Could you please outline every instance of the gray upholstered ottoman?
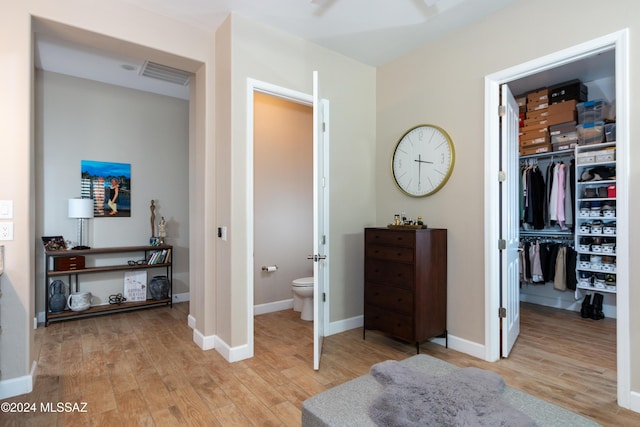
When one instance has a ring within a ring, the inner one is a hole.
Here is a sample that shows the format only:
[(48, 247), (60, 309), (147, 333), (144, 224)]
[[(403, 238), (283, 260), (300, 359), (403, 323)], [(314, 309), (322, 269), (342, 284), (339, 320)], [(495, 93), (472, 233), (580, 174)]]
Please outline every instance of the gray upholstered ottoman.
[[(318, 427), (322, 426), (343, 427), (352, 426), (362, 427), (375, 425), (368, 415), (368, 407), (378, 394), (382, 392), (382, 387), (371, 375), (367, 374), (326, 391), (310, 398), (303, 402), (302, 413), (302, 426), (307, 427)], [(510, 387), (506, 387), (503, 397), (512, 407), (519, 410), (528, 416), (541, 426), (556, 426), (560, 427), (579, 426), (596, 426), (600, 425), (588, 419), (547, 402)], [(416, 355), (400, 362), (413, 369), (432, 375), (440, 375), (448, 373), (460, 368), (440, 360), (426, 355)]]

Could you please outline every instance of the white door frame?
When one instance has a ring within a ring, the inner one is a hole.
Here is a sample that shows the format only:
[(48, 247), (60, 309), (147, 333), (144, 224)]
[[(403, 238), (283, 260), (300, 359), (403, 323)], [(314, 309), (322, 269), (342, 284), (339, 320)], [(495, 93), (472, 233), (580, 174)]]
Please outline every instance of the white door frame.
[(629, 82), (628, 60), (629, 56), (628, 39), (628, 28), (596, 39), (498, 72), (485, 77), (485, 183), (484, 187), (485, 199), (484, 213), (485, 219), (485, 359), (489, 361), (499, 360), (500, 336), (498, 312), (500, 306), (499, 283), (500, 275), (498, 242), (500, 226), (499, 221), (499, 192), (498, 188), (499, 154), (499, 118), (498, 111), (500, 103), (499, 85), (593, 55), (599, 52), (615, 49), (616, 107), (617, 122), (616, 131), (618, 142), (616, 147), (617, 153), (617, 246), (621, 255), (617, 257), (617, 375), (618, 405), (629, 409), (631, 396), (630, 378), (629, 301), (629, 194), (628, 190), (629, 172), (629, 98), (628, 94)]
[[(247, 206), (247, 221), (246, 225), (247, 235), (247, 258), (246, 262), (247, 288), (247, 357), (254, 357), (254, 230), (254, 148), (254, 93), (259, 92), (282, 99), (308, 106), (313, 106), (313, 95), (300, 92), (255, 79), (247, 78), (247, 133), (246, 144), (247, 156), (246, 160), (247, 184), (246, 202)], [(324, 320), (328, 319), (329, 302), (324, 305), (325, 313)], [(327, 325), (322, 325), (323, 330), (327, 330)], [(328, 211), (323, 214), (328, 215)]]

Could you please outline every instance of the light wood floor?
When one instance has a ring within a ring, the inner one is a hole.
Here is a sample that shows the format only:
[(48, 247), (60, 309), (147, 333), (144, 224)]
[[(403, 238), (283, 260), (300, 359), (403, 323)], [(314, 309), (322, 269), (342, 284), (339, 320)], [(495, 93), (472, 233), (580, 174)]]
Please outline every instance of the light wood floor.
[[(255, 320), (255, 358), (229, 364), (215, 350), (201, 351), (192, 341), (192, 331), (187, 325), (188, 304), (183, 302), (171, 308), (160, 308), (57, 323), (37, 330), (35, 343), (39, 354), (37, 379), (32, 393), (3, 401), (35, 403), (38, 411), (27, 414), (0, 413), (1, 426), (165, 426), (188, 425), (213, 426), (248, 425), (271, 426), (300, 426), (302, 402), (309, 397), (368, 372), (372, 364), (389, 359), (401, 360), (414, 354), (415, 346), (396, 341), (374, 331), (368, 331), (363, 341), (361, 328), (325, 338), (320, 372), (312, 371), (312, 323), (302, 321), (291, 310), (257, 316)], [(640, 414), (619, 408), (616, 403), (615, 319), (594, 320), (580, 318), (579, 314), (532, 305), (522, 305), (522, 332), (510, 358), (492, 364), (431, 343), (423, 344), (421, 351), (459, 366), (474, 366), (494, 371), (503, 376), (509, 385), (588, 417), (606, 426), (640, 425)], [(87, 402), (86, 413), (40, 413), (40, 405), (47, 402)]]

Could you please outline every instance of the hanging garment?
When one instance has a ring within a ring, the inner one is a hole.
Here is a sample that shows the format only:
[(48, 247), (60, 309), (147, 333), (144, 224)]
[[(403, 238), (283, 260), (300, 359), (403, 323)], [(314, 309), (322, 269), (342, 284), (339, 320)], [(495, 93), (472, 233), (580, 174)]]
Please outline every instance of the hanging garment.
[(565, 223), (565, 203), (566, 181), (566, 175), (565, 166), (563, 162), (558, 165), (558, 171), (557, 178), (558, 176), (557, 189), (557, 221), (562, 231), (567, 229)]
[(566, 277), (567, 272), (566, 267), (566, 247), (561, 245), (558, 249), (558, 252), (556, 260), (554, 282), (554, 289), (563, 291), (567, 289), (566, 282)]
[(532, 246), (532, 257), (531, 261), (532, 269), (532, 283), (544, 283), (545, 281), (543, 275), (541, 264), (540, 253), (540, 245), (537, 240)]
[(549, 272), (549, 276), (547, 281), (554, 281), (555, 277), (557, 258), (558, 252), (560, 245), (556, 243), (551, 246), (551, 250), (549, 256), (549, 267), (548, 265)]
[(558, 164), (553, 166), (552, 177), (553, 175), (552, 181), (551, 190), (548, 196), (549, 198), (549, 213), (550, 221), (555, 222), (558, 220), (558, 216), (557, 212), (558, 206), (558, 170), (559, 172)]
[(565, 223), (567, 227), (571, 228), (574, 223), (574, 204), (575, 202), (574, 193), (575, 182), (574, 184), (575, 168), (574, 163), (572, 159), (569, 165), (566, 169), (566, 175), (565, 198)]
[(540, 244), (540, 262), (542, 270), (542, 274), (545, 282), (550, 281), (550, 271), (549, 267), (551, 252), (552, 247), (556, 244), (553, 243), (545, 242)]
[(576, 273), (577, 253), (572, 247), (566, 247), (566, 288), (569, 290), (576, 290), (577, 280)]
[(529, 254), (530, 248), (530, 243), (525, 241), (524, 246), (523, 254), (524, 262), (524, 280), (527, 282), (531, 281), (531, 266)]

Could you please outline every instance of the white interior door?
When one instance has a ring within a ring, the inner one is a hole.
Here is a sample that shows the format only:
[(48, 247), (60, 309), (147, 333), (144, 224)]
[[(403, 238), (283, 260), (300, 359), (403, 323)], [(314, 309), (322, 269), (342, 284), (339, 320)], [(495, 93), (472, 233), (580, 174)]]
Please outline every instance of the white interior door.
[(328, 175), (329, 115), (329, 102), (320, 98), (318, 78), (318, 71), (313, 72), (313, 156), (314, 160), (313, 173), (313, 198), (314, 226), (313, 241), (314, 253), (312, 257), (314, 262), (314, 369), (319, 370), (324, 333), (325, 319), (325, 309), (329, 262), (328, 255)]
[(500, 278), (501, 284), (501, 357), (508, 356), (519, 334), (520, 328), (519, 273), (519, 180), (518, 152), (519, 112), (517, 102), (506, 84), (501, 87), (501, 153), (501, 166), (500, 170), (504, 172), (504, 179), (500, 186), (500, 238), (505, 244), (500, 256), (501, 268)]

